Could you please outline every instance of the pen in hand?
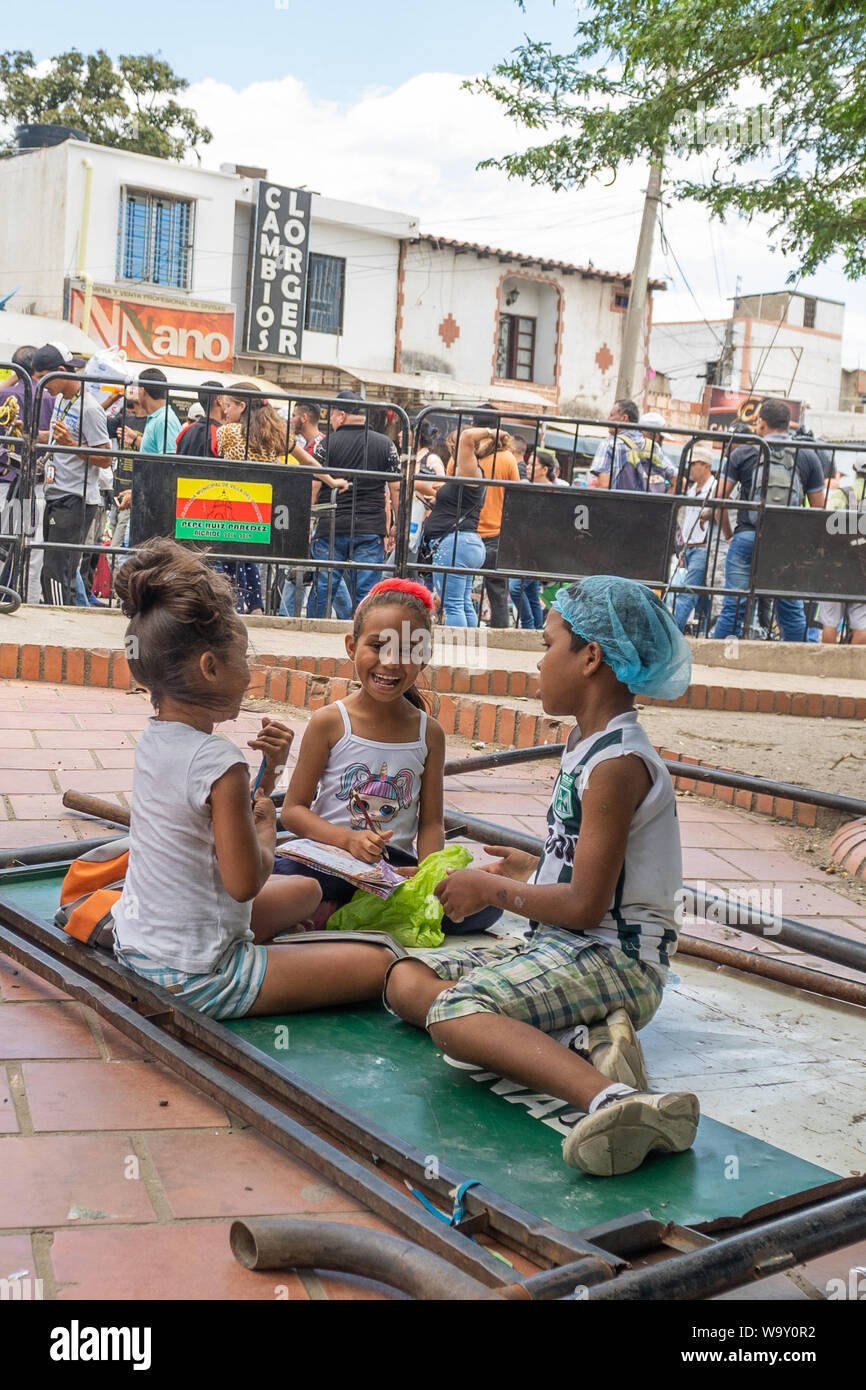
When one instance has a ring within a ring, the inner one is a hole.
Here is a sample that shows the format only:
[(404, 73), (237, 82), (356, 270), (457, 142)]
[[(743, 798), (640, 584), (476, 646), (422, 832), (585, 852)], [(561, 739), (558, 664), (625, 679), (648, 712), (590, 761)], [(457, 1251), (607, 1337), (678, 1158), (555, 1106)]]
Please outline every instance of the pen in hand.
[[(359, 799), (356, 793), (352, 795), (352, 807), (356, 814), (360, 814), (364, 820), (369, 830), (378, 835), (379, 834), (368, 812)], [(382, 857), (389, 862), (387, 848), (383, 848)]]

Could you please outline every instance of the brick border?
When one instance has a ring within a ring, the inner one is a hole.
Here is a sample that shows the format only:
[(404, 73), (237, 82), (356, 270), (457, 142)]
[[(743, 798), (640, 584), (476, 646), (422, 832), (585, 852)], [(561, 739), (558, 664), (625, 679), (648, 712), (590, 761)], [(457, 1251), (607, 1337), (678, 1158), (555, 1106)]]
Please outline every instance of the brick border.
[[(16, 679), (129, 689), (132, 683), (124, 653), (115, 650), (5, 643), (0, 644), (0, 679)], [(827, 694), (696, 684), (675, 701), (659, 700), (644, 696), (638, 697), (638, 706), (704, 709), (866, 720), (866, 698)], [(499, 668), (476, 672), (467, 667), (430, 666), (425, 674), (425, 688), (440, 694), (539, 699), (539, 677), (536, 672), (510, 671)], [(349, 658), (260, 655), (255, 657), (253, 683), (258, 666), (284, 669), (290, 676), (294, 672), (350, 682), (355, 674)]]
[[(563, 741), (563, 721), (492, 702), (499, 696), (538, 698), (538, 674), (501, 670), (470, 672), (468, 668), (431, 667), (422, 690), (447, 735), (513, 748), (528, 748)], [(123, 651), (7, 643), (0, 645), (0, 678), (128, 690), (135, 689)], [(256, 658), (247, 695), (313, 711), (346, 697), (354, 683), (354, 669), (349, 659), (263, 655)], [(800, 715), (866, 718), (866, 699), (787, 692), (744, 690), (696, 685), (674, 703), (642, 698), (640, 703), (699, 708), (753, 710)], [(818, 825), (818, 809), (813, 805), (708, 783), (678, 775), (673, 778), (675, 789), (809, 828)], [(662, 756), (698, 766), (715, 766), (686, 753), (660, 748)], [(739, 704), (724, 698), (725, 694), (738, 697)]]

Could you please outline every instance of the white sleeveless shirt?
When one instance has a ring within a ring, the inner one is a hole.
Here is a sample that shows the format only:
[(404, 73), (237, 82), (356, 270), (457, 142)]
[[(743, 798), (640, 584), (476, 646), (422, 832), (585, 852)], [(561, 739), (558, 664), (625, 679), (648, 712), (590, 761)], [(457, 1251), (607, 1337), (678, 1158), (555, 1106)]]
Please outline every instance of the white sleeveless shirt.
[(612, 902), (597, 928), (581, 935), (603, 941), (652, 966), (664, 976), (677, 946), (676, 903), (682, 884), (682, 857), (674, 791), (667, 768), (638, 722), (634, 711), (613, 718), (604, 731), (582, 739), (576, 729), (565, 748), (547, 817), (548, 831), (541, 859), (533, 881), (539, 884), (571, 881), (575, 848), (581, 827), (581, 799), (594, 768), (607, 759), (635, 754), (643, 759), (653, 784), (635, 813), (630, 826), (623, 865)]
[(427, 753), (426, 737), (427, 713), (420, 710), (418, 739), (410, 743), (391, 744), (365, 739), (353, 734), (349, 715), (342, 701), (337, 701), (345, 732), (332, 748), (310, 809), (333, 825), (359, 830), (369, 828), (354, 802), (364, 806), (375, 829), (393, 831), (388, 844), (409, 854), (414, 854), (418, 827), (421, 784)]

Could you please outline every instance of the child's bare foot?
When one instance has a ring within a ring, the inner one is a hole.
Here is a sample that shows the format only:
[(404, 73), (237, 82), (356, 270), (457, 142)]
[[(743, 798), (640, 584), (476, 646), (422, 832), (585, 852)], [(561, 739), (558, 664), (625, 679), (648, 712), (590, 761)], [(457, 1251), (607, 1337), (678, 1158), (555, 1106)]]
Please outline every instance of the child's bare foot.
[(700, 1112), (698, 1098), (690, 1093), (672, 1093), (660, 1094), (632, 1091), (602, 1099), (595, 1110), (578, 1121), (563, 1141), (563, 1156), (566, 1163), (587, 1173), (602, 1176), (622, 1175), (639, 1167), (649, 1152), (677, 1153), (690, 1149), (696, 1136)]

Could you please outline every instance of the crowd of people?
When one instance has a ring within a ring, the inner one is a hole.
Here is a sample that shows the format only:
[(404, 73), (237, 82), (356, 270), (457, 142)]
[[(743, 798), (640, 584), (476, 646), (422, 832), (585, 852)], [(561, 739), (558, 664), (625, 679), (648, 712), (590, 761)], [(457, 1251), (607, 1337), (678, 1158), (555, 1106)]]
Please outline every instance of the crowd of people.
[[(273, 588), (264, 594), (261, 565), (244, 561), (215, 561), (232, 583), (239, 612), (349, 619), (392, 563), (400, 517), (403, 463), (382, 411), (345, 389), (330, 403), (325, 421), (318, 404), (298, 403), (283, 412), (251, 382), (203, 382), (182, 423), (164, 371), (146, 367), (132, 383), (114, 392), (89, 380), (85, 362), (59, 344), (20, 348), (12, 360), (23, 372), (0, 387), (0, 435), (21, 432), (27, 374), (35, 383), (47, 376), (34, 436), (44, 448), (39, 450), (27, 599), (52, 604), (103, 605), (111, 600), (114, 572), (128, 546), (137, 455), (159, 455), (292, 464), (311, 468), (312, 515), (308, 555), (291, 570), (272, 566)], [(677, 462), (667, 454), (664, 417), (621, 398), (609, 410), (609, 432), (586, 469), (572, 453), (570, 482), (562, 477), (556, 452), (507, 429), (491, 406), (482, 407), (451, 434), (427, 422), (421, 428), (413, 478), (409, 560), (413, 572), (432, 584), (440, 620), (449, 626), (541, 629), (555, 587), (532, 575), (515, 578), (497, 572), (507, 488), (522, 484), (543, 489), (585, 487), (621, 492), (684, 494), (665, 597), (681, 633), (742, 636), (748, 604), (742, 596), (706, 592), (749, 589), (758, 512), (741, 504), (760, 497), (765, 452), (770, 451), (770, 501), (834, 509), (866, 508), (866, 459), (856, 454), (854, 478), (836, 473), (833, 453), (793, 440), (786, 403), (765, 400), (754, 431), (756, 439), (725, 451), (712, 440), (688, 440)], [(769, 636), (774, 624), (783, 640), (866, 641), (866, 603), (813, 604), (782, 598), (754, 603), (748, 636)], [(0, 452), (0, 505), (19, 485), (20, 456), (11, 445)]]

